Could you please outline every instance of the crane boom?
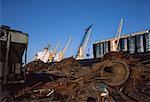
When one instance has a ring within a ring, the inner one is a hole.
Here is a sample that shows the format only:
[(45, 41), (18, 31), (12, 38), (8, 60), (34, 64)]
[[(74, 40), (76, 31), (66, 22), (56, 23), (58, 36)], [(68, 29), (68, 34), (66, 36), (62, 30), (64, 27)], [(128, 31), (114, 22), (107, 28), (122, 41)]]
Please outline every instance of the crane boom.
[(78, 49), (77, 56), (76, 54), (76, 59), (83, 59), (84, 57), (84, 53), (87, 46), (89, 40), (91, 36), (91, 28), (93, 25), (93, 24), (89, 26), (86, 30), (80, 45)]
[(55, 54), (59, 45), (59, 42), (57, 42), (57, 43), (53, 49), (53, 51)]
[(122, 31), (123, 23), (123, 17), (120, 21), (120, 23), (119, 23), (116, 35), (116, 42), (117, 40), (116, 45), (116, 51), (118, 49), (119, 41)]
[(70, 36), (66, 44), (65, 45), (65, 46), (62, 51), (64, 57), (64, 53), (65, 54), (68, 47), (70, 43), (72, 38)]
[(70, 43), (72, 38), (70, 36), (64, 47), (59, 53), (57, 53), (54, 59), (56, 61), (61, 61), (63, 59), (67, 49)]

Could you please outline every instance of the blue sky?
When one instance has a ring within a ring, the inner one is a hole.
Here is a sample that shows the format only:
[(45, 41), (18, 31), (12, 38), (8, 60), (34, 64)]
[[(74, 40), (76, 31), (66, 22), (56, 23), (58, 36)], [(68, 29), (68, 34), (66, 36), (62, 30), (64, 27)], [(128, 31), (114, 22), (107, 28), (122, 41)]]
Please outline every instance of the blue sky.
[(66, 42), (69, 36), (72, 36), (72, 41), (66, 53), (66, 57), (71, 56), (75, 56), (79, 45), (83, 36), (85, 28), (92, 24), (95, 24), (92, 28), (92, 36), (89, 42), (87, 49), (89, 48), (92, 55), (92, 44), (97, 41), (103, 40), (109, 38), (115, 37), (115, 35), (120, 18), (124, 17), (123, 33), (129, 33), (143, 30), (150, 29), (150, 0), (0, 0), (0, 22), (1, 24), (10, 26), (11, 28), (25, 32), (29, 34), (28, 57), (28, 61), (31, 61), (35, 53), (43, 50), (43, 47), (48, 43), (52, 44), (52, 49), (59, 40), (60, 44), (58, 50), (61, 50)]

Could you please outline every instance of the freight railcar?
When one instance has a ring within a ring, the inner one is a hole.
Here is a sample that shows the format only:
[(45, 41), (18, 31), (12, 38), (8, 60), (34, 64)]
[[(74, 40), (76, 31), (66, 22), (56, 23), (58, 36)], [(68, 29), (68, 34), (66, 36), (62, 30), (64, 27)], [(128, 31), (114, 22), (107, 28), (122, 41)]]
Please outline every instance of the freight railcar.
[(20, 31), (14, 30), (7, 26), (1, 26), (0, 29), (0, 83), (1, 89), (0, 89), (2, 92), (2, 85), (15, 84), (19, 83), (23, 83), (25, 78), (25, 69), (22, 68), (22, 66), (26, 61), (27, 52), (28, 38), (28, 34), (24, 33)]
[[(143, 31), (137, 32), (129, 34), (122, 34), (124, 35), (120, 37), (119, 41), (119, 45), (117, 51), (123, 52), (127, 52), (131, 54), (137, 53), (141, 53), (148, 52), (150, 51), (150, 30), (145, 30)], [(99, 58), (101, 57), (106, 53), (110, 51), (114, 51), (115, 47), (115, 38), (111, 38), (113, 39), (104, 40), (97, 42), (93, 44), (93, 50), (94, 58)]]

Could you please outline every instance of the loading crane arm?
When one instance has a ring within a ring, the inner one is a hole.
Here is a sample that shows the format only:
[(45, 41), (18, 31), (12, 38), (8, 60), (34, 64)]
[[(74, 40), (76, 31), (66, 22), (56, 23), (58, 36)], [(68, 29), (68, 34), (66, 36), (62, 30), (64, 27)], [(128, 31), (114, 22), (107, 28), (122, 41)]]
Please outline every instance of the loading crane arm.
[(80, 45), (78, 49), (77, 56), (76, 54), (76, 59), (83, 59), (84, 58), (84, 54), (86, 53), (84, 53), (88, 43), (91, 36), (91, 31), (92, 33), (91, 28), (93, 25), (93, 24), (89, 26), (86, 30)]
[(54, 59), (56, 61), (61, 61), (63, 59), (69, 45), (72, 39), (70, 36), (69, 38), (63, 49), (58, 53), (56, 55)]
[(116, 38), (116, 50), (118, 50), (119, 42), (122, 31), (123, 23), (123, 17), (120, 21), (120, 23), (119, 23), (116, 35), (115, 40)]

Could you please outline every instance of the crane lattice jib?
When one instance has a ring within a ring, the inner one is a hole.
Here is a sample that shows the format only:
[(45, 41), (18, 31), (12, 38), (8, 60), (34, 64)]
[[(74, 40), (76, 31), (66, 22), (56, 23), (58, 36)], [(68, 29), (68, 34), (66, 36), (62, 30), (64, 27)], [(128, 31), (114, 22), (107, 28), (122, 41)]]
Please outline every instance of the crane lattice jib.
[(123, 20), (124, 19), (121, 19), (117, 30), (116, 37), (116, 42), (117, 40), (116, 47), (116, 51), (118, 48), (119, 40), (122, 32)]
[(59, 45), (59, 43), (58, 41), (53, 50), (53, 51), (55, 54)]
[[(93, 25), (94, 24), (91, 25), (87, 28), (83, 38), (79, 47), (78, 50), (76, 57), (77, 59), (81, 59), (81, 57), (84, 57), (84, 53), (87, 46), (89, 40), (91, 36), (91, 31), (92, 33), (91, 28)], [(82, 50), (82, 51), (81, 52), (81, 50)]]
[(63, 57), (70, 43), (72, 38), (70, 36), (66, 44), (65, 45), (65, 46), (62, 51), (63, 55)]

